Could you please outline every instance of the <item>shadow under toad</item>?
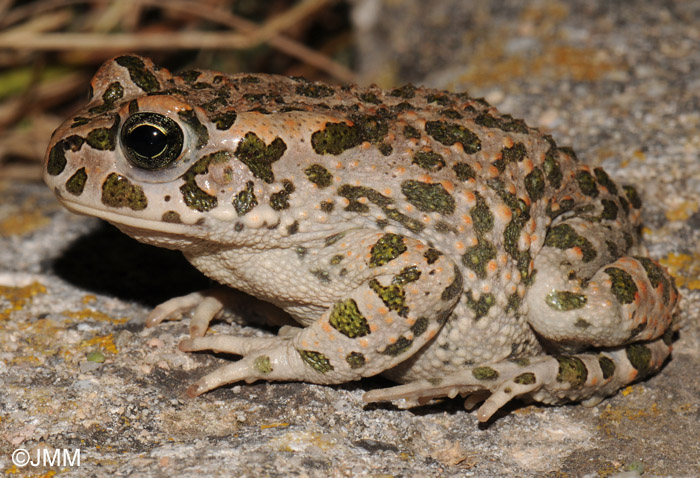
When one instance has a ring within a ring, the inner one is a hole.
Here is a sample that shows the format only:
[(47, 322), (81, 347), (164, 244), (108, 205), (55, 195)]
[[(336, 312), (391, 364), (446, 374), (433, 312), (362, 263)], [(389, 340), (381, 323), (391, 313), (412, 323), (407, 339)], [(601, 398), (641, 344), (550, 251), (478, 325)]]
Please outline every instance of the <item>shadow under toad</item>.
[(90, 233), (82, 236), (75, 241), (49, 266), (55, 274), (64, 280), (87, 291), (113, 296), (123, 300), (129, 300), (153, 307), (171, 298), (211, 287), (213, 283), (186, 261), (180, 252), (142, 244), (120, 232), (117, 228), (106, 223), (102, 224)]

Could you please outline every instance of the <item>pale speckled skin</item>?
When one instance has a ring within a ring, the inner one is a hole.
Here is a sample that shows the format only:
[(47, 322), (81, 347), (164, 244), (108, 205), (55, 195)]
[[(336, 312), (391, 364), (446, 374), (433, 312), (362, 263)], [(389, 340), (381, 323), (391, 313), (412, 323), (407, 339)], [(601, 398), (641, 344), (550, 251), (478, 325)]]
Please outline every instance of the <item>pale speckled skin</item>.
[[(188, 391), (192, 396), (236, 380), (303, 380), (318, 383), (340, 383), (380, 373), (407, 384), (366, 393), (366, 401), (406, 398), (411, 405), (441, 396), (468, 395), (468, 407), (485, 399), (477, 417), (484, 421), (514, 396), (555, 404), (577, 399), (591, 405), (636, 379), (656, 371), (670, 353), (672, 318), (678, 297), (672, 278), (648, 258), (638, 241), (639, 205), (635, 190), (616, 186), (603, 171), (580, 164), (570, 149), (557, 147), (551, 138), (467, 96), (407, 86), (388, 92), (376, 88), (334, 87), (270, 75), (228, 75), (205, 71), (174, 76), (141, 57), (123, 56), (106, 63), (93, 78), (91, 102), (55, 132), (47, 153), (45, 180), (69, 210), (105, 218), (139, 241), (182, 250), (189, 261), (211, 278), (276, 305), (288, 312), (303, 328), (282, 327), (278, 337), (252, 339), (229, 336), (205, 336), (209, 321), (236, 297), (221, 291), (197, 293), (163, 303), (148, 317), (150, 326), (194, 308), (190, 338), (182, 341), (181, 350), (220, 350), (245, 357), (197, 381)], [(182, 144), (161, 164), (147, 154), (146, 167), (125, 153), (143, 148), (130, 132), (140, 123), (129, 116), (151, 112), (168, 117), (183, 131)]]

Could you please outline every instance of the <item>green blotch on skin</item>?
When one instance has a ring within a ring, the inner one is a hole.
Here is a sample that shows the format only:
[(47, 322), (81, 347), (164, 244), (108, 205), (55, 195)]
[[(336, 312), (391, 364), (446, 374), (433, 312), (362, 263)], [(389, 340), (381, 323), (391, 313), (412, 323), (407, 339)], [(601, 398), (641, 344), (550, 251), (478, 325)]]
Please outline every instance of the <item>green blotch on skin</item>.
[(207, 128), (199, 120), (194, 110), (189, 110), (178, 111), (178, 117), (192, 129), (197, 139), (195, 146), (197, 150), (200, 149), (206, 145), (209, 141), (209, 134)]
[(77, 117), (73, 118), (73, 123), (71, 124), (71, 128), (73, 128), (87, 124), (90, 122), (90, 118), (82, 117)]
[(514, 311), (518, 311), (520, 307), (522, 301), (520, 297), (517, 292), (515, 292), (509, 296), (505, 310), (507, 312)]
[(412, 163), (417, 165), (424, 169), (433, 172), (438, 171), (444, 167), (446, 163), (441, 155), (432, 151), (417, 151), (414, 155)]
[(87, 175), (84, 167), (77, 170), (68, 180), (65, 185), (67, 191), (71, 194), (78, 196), (82, 194), (87, 179)]
[(556, 380), (559, 382), (565, 382), (570, 383), (572, 388), (577, 388), (583, 385), (587, 379), (588, 371), (583, 361), (577, 357), (561, 355), (563, 356), (557, 356), (556, 358), (559, 363), (559, 369)]
[(141, 186), (134, 186), (127, 178), (112, 172), (103, 183), (101, 200), (106, 206), (115, 207), (127, 207), (133, 210), (138, 211), (145, 209), (148, 203), (147, 199)]
[[(572, 148), (567, 146), (562, 146), (564, 147), (558, 147), (557, 149), (562, 153), (570, 157), (574, 162), (578, 162), (578, 160), (577, 156)], [(552, 144), (554, 144), (553, 140), (552, 139)]]
[(648, 280), (654, 289), (658, 288), (659, 284), (662, 284), (663, 288), (663, 300), (664, 304), (668, 304), (670, 299), (670, 283), (664, 271), (660, 266), (650, 259), (645, 257), (635, 257), (642, 265), (647, 275)]
[(263, 375), (271, 373), (273, 370), (270, 359), (268, 356), (263, 355), (258, 357), (254, 360), (253, 365), (254, 369)]
[(402, 98), (409, 99), (415, 97), (415, 93), (416, 87), (411, 84), (407, 84), (397, 88), (393, 89), (389, 94), (389, 96)]
[(494, 223), (494, 216), (484, 198), (478, 192), (474, 192), (476, 199), (476, 205), (470, 209), (470, 214), (472, 218), (474, 229), (478, 235), (482, 235), (492, 230)]
[(330, 172), (324, 167), (318, 164), (313, 164), (306, 169), (305, 173), (307, 177), (311, 182), (315, 184), (320, 188), (324, 188), (330, 186), (332, 183), (332, 176)]
[(391, 233), (388, 233), (381, 237), (372, 247), (370, 254), (369, 266), (373, 268), (382, 266), (398, 257), (407, 250), (407, 246), (405, 245), (403, 236)]
[(424, 333), (427, 329), (429, 325), (429, 321), (426, 317), (421, 317), (411, 326), (410, 330), (414, 335), (414, 337), (418, 337)]
[(330, 261), (329, 261), (331, 265), (338, 265), (341, 263), (345, 256), (341, 254), (338, 254), (331, 257)]
[(382, 301), (389, 309), (397, 312), (399, 316), (404, 317), (408, 316), (409, 310), (405, 302), (405, 292), (402, 285), (393, 283), (388, 286), (381, 285), (378, 280), (372, 279), (369, 283), (370, 289), (374, 291)]
[(381, 102), (375, 93), (364, 93), (359, 96), (360, 100), (366, 103), (375, 104), (381, 104)]
[(475, 179), (476, 175), (475, 170), (469, 164), (461, 162), (453, 165), (453, 169), (458, 179), (462, 181), (467, 181), (471, 179)]
[(587, 171), (581, 170), (576, 175), (576, 180), (582, 193), (587, 196), (595, 198), (599, 193), (595, 180), (591, 174)]
[(112, 126), (108, 128), (97, 128), (89, 132), (86, 138), (86, 143), (94, 149), (102, 151), (114, 151), (116, 144), (116, 139), (120, 123), (120, 119), (118, 115), (115, 115), (114, 122)]
[(487, 185), (496, 192), (499, 197), (509, 208), (512, 212), (514, 217), (524, 217), (525, 219), (529, 219), (529, 207), (524, 200), (507, 191), (505, 185), (502, 180), (494, 178), (487, 180)]
[(108, 87), (102, 97), (105, 104), (113, 104), (117, 101), (123, 97), (124, 90), (122, 86), (119, 82), (112, 82)]
[(597, 253), (592, 243), (579, 234), (569, 224), (559, 224), (550, 230), (545, 240), (545, 246), (554, 247), (561, 249), (567, 249), (577, 247), (581, 249), (583, 257), (583, 262), (587, 263), (591, 261), (596, 257)]
[(324, 284), (328, 284), (331, 282), (331, 278), (329, 272), (324, 270), (318, 269), (308, 271), (315, 277)]
[(526, 357), (520, 357), (522, 358), (513, 359), (509, 359), (509, 361), (521, 367), (525, 367), (530, 365), (530, 359)]
[(606, 199), (602, 199), (601, 203), (603, 206), (603, 210), (601, 214), (601, 219), (606, 220), (616, 220), (618, 213), (618, 206), (614, 201)]
[(345, 208), (346, 211), (362, 213), (369, 212), (369, 206), (360, 202), (358, 199), (362, 198), (366, 198), (372, 203), (380, 207), (387, 216), (387, 218), (397, 222), (413, 232), (421, 232), (425, 227), (421, 222), (406, 215), (396, 210), (391, 199), (370, 188), (359, 186), (353, 186), (345, 184), (338, 188), (338, 195), (349, 199), (349, 204)]
[(160, 91), (161, 87), (157, 79), (146, 67), (141, 58), (130, 56), (120, 56), (115, 59), (115, 62), (128, 70), (131, 80), (139, 87), (147, 93)]
[(307, 254), (308, 253), (308, 249), (302, 246), (296, 246), (298, 247), (294, 248), (294, 251), (299, 258), (299, 259), (303, 259)]
[(294, 222), (286, 227), (287, 233), (288, 235), (292, 235), (298, 233), (299, 229), (299, 223), (296, 219)]
[(445, 94), (437, 94), (431, 93), (426, 96), (426, 103), (436, 103), (441, 106), (449, 106), (453, 104), (453, 102), (449, 96)]
[(388, 218), (400, 224), (405, 227), (412, 232), (417, 233), (422, 231), (426, 227), (421, 222), (406, 215), (390, 207), (383, 207), (382, 209)]
[(545, 297), (545, 301), (551, 309), (559, 311), (568, 311), (583, 308), (587, 301), (587, 297), (583, 294), (574, 293), (569, 291), (560, 291), (556, 290), (551, 292)]
[(322, 98), (330, 96), (334, 94), (335, 90), (331, 87), (323, 84), (311, 83), (305, 83), (297, 86), (296, 93), (300, 95), (312, 98)]
[(346, 235), (345, 231), (337, 233), (336, 233), (329, 236), (324, 239), (324, 247), (327, 247), (334, 244), (340, 240)]
[(454, 123), (443, 121), (428, 121), (425, 127), (426, 133), (445, 146), (450, 146), (458, 142), (462, 144), (464, 151), (468, 154), (473, 154), (481, 150), (481, 142), (478, 136), (464, 126)]
[[(362, 142), (366, 141), (375, 144), (380, 144), (383, 140), (388, 133), (389, 129), (389, 125), (386, 120), (386, 115), (382, 114), (371, 115), (365, 114), (357, 114), (351, 115), (350, 119), (354, 122), (356, 128), (358, 128), (360, 132), (360, 138)], [(380, 145), (380, 152), (382, 148)], [(384, 151), (383, 154), (387, 155)]]
[(628, 272), (616, 267), (609, 267), (603, 270), (610, 276), (612, 283), (611, 290), (619, 302), (623, 304), (629, 304), (634, 302), (636, 294), (638, 290), (633, 278)]
[(462, 293), (463, 289), (463, 280), (462, 275), (458, 267), (454, 265), (454, 278), (453, 282), (444, 289), (441, 295), (441, 300), (447, 302), (451, 301)]
[(321, 211), (328, 213), (330, 213), (334, 210), (335, 204), (334, 206), (334, 202), (329, 200), (330, 201), (324, 201), (320, 203), (320, 207)]
[(425, 252), (423, 256), (426, 260), (429, 265), (435, 263), (442, 254), (442, 253), (435, 249), (431, 248)]
[[(547, 206), (546, 212), (547, 216), (553, 219), (573, 209), (575, 205), (574, 199), (563, 199), (558, 202), (550, 202)], [(554, 205), (558, 206), (555, 210)]]
[(482, 279), (486, 278), (487, 274), (486, 268), (489, 261), (495, 259), (497, 254), (496, 247), (487, 240), (481, 240), (477, 245), (470, 248), (462, 257), (462, 262), (464, 266), (474, 271), (478, 278)]
[(273, 210), (278, 211), (289, 208), (290, 207), (289, 200), (290, 195), (295, 191), (295, 187), (291, 181), (285, 179), (282, 181), (283, 189), (277, 192), (270, 195), (270, 205)]
[(603, 374), (603, 378), (606, 380), (613, 376), (615, 372), (616, 368), (614, 361), (607, 357), (601, 355), (598, 359), (599, 365)]
[(483, 317), (487, 315), (490, 309), (496, 302), (495, 296), (491, 293), (485, 293), (480, 295), (478, 300), (474, 300), (472, 291), (470, 290), (466, 295), (468, 307), (475, 313), (475, 320), (478, 320)]
[(615, 242), (606, 239), (605, 243), (609, 253), (612, 258), (615, 259), (619, 258), (621, 255)]
[(611, 195), (617, 195), (617, 186), (603, 169), (599, 167), (594, 169), (594, 172), (596, 179), (600, 185), (604, 186), (608, 191)]
[(248, 75), (248, 76), (241, 78), (241, 82), (245, 84), (257, 84), (261, 82), (260, 78), (257, 77), (252, 75)]
[(421, 211), (426, 212), (438, 212), (442, 214), (448, 215), (453, 213), (455, 209), (455, 200), (445, 189), (442, 184), (436, 183), (429, 184), (413, 180), (406, 180), (401, 183), (401, 188), (402, 192), (408, 201)]
[(387, 346), (381, 353), (383, 355), (393, 356), (397, 356), (405, 352), (412, 346), (413, 340), (409, 340), (402, 336), (393, 344)]
[(482, 113), (474, 119), (475, 123), (485, 127), (499, 129), (505, 132), (512, 132), (524, 134), (528, 134), (529, 132), (527, 126), (523, 120), (513, 118), (509, 115), (504, 115), (499, 118), (492, 116), (487, 113)]
[(458, 232), (456, 228), (452, 225), (444, 221), (439, 221), (435, 223), (435, 230), (443, 234), (451, 233), (454, 234), (458, 234)]
[(359, 310), (356, 302), (352, 299), (346, 299), (348, 300), (336, 302), (331, 311), (329, 318), (330, 325), (344, 335), (350, 338), (362, 337), (370, 333), (369, 325), (366, 319)]
[(419, 139), (421, 138), (421, 134), (419, 130), (412, 126), (408, 125), (403, 128), (403, 133), (406, 138), (415, 139)]
[(315, 370), (320, 373), (324, 374), (330, 371), (334, 370), (334, 368), (326, 356), (321, 353), (315, 351), (303, 350), (298, 350), (299, 355), (301, 356), (302, 360)]
[(202, 212), (210, 210), (217, 206), (218, 202), (217, 198), (200, 189), (196, 182), (196, 176), (202, 174), (207, 174), (209, 166), (213, 161), (214, 164), (231, 160), (232, 156), (229, 151), (220, 151), (208, 155), (201, 158), (188, 169), (183, 176), (184, 183), (180, 188), (185, 204), (190, 208)]
[(211, 122), (215, 123), (218, 130), (227, 130), (231, 128), (237, 117), (236, 112), (232, 111), (225, 112), (214, 115), (209, 118)]
[(481, 380), (490, 381), (495, 380), (499, 377), (499, 373), (494, 369), (490, 367), (486, 366), (477, 367), (472, 370), (472, 374), (476, 379)]
[(552, 187), (556, 189), (560, 188), (563, 175), (561, 171), (560, 165), (558, 161), (551, 154), (550, 156), (548, 152), (545, 156), (545, 160), (543, 164), (543, 171), (546, 178), (549, 182)]
[(529, 270), (531, 259), (530, 250), (520, 251), (518, 247), (518, 242), (521, 231), (530, 216), (529, 212), (522, 214), (516, 212), (513, 218), (508, 224), (504, 232), (504, 249), (517, 263), (518, 269), (521, 275), (521, 279), (526, 285), (530, 283), (532, 279)]
[(330, 123), (326, 123), (324, 130), (317, 131), (312, 134), (311, 141), (312, 146), (315, 152), (319, 154), (327, 154), (338, 155), (346, 150), (351, 149), (359, 145), (363, 142), (361, 131), (356, 125), (350, 126), (345, 123)]
[(667, 328), (662, 337), (662, 339), (665, 345), (669, 346), (672, 344), (673, 340), (674, 332), (671, 326), (670, 328)]
[(645, 377), (651, 370), (651, 363), (652, 353), (650, 349), (643, 344), (636, 343), (630, 345), (625, 348), (626, 355), (631, 364), (638, 372), (638, 377)]
[(359, 186), (343, 185), (337, 189), (339, 195), (348, 199), (349, 203), (345, 210), (353, 212), (369, 212), (369, 205), (360, 202), (357, 200), (363, 197), (380, 207), (384, 208), (393, 203), (392, 200), (384, 196), (375, 190), (367, 187)]
[(627, 186), (623, 186), (623, 189), (627, 198), (632, 206), (636, 209), (640, 209), (642, 205), (641, 199), (638, 193), (634, 187), (626, 185)]
[(182, 72), (179, 75), (185, 82), (191, 85), (196, 82), (197, 78), (203, 74), (199, 71), (195, 70), (190, 70)]
[(460, 113), (455, 110), (450, 108), (447, 108), (440, 111), (440, 114), (445, 117), (451, 119), (457, 120), (458, 119), (462, 119), (463, 117)]
[(176, 224), (180, 224), (182, 223), (181, 218), (178, 212), (174, 211), (168, 211), (164, 213), (163, 214), (161, 218), (163, 222)]
[(626, 198), (622, 196), (618, 196), (618, 200), (623, 210), (625, 215), (628, 215), (630, 206), (629, 203)]
[(233, 200), (233, 205), (239, 217), (246, 214), (256, 206), (259, 204), (254, 193), (254, 185), (253, 181), (248, 181), (246, 184), (246, 188), (238, 193)]
[(404, 285), (408, 283), (417, 281), (421, 275), (421, 271), (415, 266), (408, 266), (401, 270), (398, 274), (393, 277), (392, 282), (394, 284), (400, 285)]
[(515, 377), (513, 380), (516, 384), (523, 385), (531, 385), (536, 383), (536, 379), (535, 374), (530, 372), (526, 372)]
[(247, 166), (253, 175), (269, 184), (274, 182), (274, 176), (272, 170), (272, 164), (280, 159), (286, 150), (287, 146), (282, 139), (278, 137), (267, 146), (254, 132), (248, 132), (240, 142), (235, 153), (236, 157)]
[(356, 352), (352, 352), (346, 356), (346, 361), (351, 369), (358, 369), (363, 367), (366, 363), (366, 359), (364, 355), (360, 353)]
[(103, 104), (95, 107), (89, 108), (88, 112), (95, 114), (101, 114), (107, 112), (115, 107), (115, 102), (122, 98), (124, 90), (122, 86), (119, 82), (112, 82), (107, 88), (102, 96)]
[(525, 178), (525, 187), (531, 200), (534, 201), (539, 200), (543, 196), (545, 188), (545, 181), (544, 174), (540, 168), (534, 168)]
[(509, 148), (503, 148), (501, 151), (502, 156), (502, 160), (506, 163), (521, 162), (525, 157), (527, 153), (526, 146), (522, 143), (518, 142)]
[(105, 356), (102, 351), (96, 350), (88, 353), (86, 357), (87, 361), (97, 363), (101, 363), (105, 362)]
[(589, 328), (591, 326), (590, 322), (589, 322), (584, 319), (580, 317), (574, 322), (574, 327), (579, 328), (584, 330)]

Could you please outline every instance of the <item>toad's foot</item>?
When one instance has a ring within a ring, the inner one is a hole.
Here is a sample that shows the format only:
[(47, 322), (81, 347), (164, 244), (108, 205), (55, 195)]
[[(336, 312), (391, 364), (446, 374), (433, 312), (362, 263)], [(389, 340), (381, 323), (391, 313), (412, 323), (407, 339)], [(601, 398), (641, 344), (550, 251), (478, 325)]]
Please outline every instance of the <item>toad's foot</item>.
[(484, 400), (477, 413), (478, 420), (484, 422), (512, 399), (520, 397), (548, 404), (556, 404), (582, 400), (584, 405), (593, 406), (606, 397), (634, 381), (657, 371), (669, 355), (671, 348), (661, 339), (648, 343), (635, 343), (623, 348), (591, 354), (544, 356), (507, 361), (471, 368), (441, 379), (420, 380), (391, 388), (369, 391), (362, 396), (365, 402), (389, 401), (403, 399), (409, 407), (424, 404), (434, 398), (462, 396), (466, 397), (465, 408), (471, 408)]
[(191, 337), (201, 337), (205, 334), (210, 322), (224, 309), (224, 299), (221, 289), (211, 289), (204, 291), (196, 292), (183, 296), (173, 298), (157, 306), (148, 316), (146, 322), (147, 327), (153, 327), (168, 319), (174, 320), (180, 318), (186, 313), (193, 309), (192, 317), (189, 328)]
[(221, 316), (224, 310), (235, 310), (253, 322), (270, 325), (285, 325), (292, 322), (284, 312), (270, 304), (259, 300), (232, 289), (224, 288), (213, 288), (173, 298), (157, 306), (148, 316), (146, 320), (146, 327), (154, 327), (166, 320), (176, 320), (188, 313), (192, 313), (189, 330), (191, 338), (204, 337), (211, 321)]

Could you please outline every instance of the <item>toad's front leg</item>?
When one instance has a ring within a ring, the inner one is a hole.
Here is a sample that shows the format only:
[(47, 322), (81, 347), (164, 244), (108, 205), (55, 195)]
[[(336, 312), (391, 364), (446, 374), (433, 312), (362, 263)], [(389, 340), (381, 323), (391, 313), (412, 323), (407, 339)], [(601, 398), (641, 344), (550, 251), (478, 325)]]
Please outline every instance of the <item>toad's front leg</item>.
[(182, 342), (180, 348), (185, 351), (211, 350), (244, 356), (241, 360), (225, 366), (202, 378), (188, 389), (188, 395), (195, 396), (222, 385), (238, 381), (273, 380), (296, 380), (317, 383), (340, 383), (380, 373), (407, 359), (436, 335), (456, 303), (462, 291), (462, 278), (459, 270), (451, 260), (418, 240), (395, 234), (372, 231), (363, 231), (353, 234), (353, 239), (333, 244), (334, 252), (356, 261), (353, 274), (358, 278), (355, 285), (344, 293), (315, 321), (295, 334), (255, 339), (232, 336), (193, 337)]

